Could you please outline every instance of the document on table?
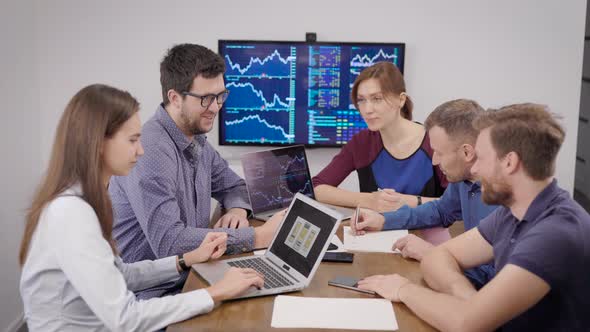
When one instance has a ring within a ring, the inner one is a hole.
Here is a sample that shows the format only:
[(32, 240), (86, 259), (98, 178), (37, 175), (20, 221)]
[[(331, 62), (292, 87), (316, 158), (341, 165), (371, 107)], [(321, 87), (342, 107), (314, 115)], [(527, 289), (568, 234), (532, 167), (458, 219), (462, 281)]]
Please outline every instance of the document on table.
[(329, 250), (327, 251), (330, 252), (346, 252), (343, 242), (340, 239), (335, 233), (332, 238), (331, 243), (335, 244), (338, 248), (337, 249)]
[(393, 243), (402, 237), (408, 235), (408, 230), (396, 230), (386, 231), (368, 232), (363, 235), (353, 235), (350, 227), (346, 225), (343, 229), (344, 237), (344, 247), (347, 251), (368, 252), (399, 253), (399, 250), (392, 250)]
[[(381, 330), (396, 331), (398, 326), (392, 303), (385, 299), (334, 298), (322, 298), (287, 296), (280, 295), (275, 298), (271, 323), (271, 327), (278, 328), (319, 328), (365, 330)], [(353, 315), (345, 313), (355, 313)]]

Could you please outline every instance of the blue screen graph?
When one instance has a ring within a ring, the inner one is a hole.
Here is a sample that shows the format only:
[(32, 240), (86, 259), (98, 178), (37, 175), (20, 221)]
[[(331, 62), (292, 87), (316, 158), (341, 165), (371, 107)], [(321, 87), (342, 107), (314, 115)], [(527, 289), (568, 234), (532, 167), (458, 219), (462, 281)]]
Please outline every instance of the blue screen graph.
[(299, 192), (313, 198), (313, 191), (312, 184), (305, 152), (303, 145), (297, 145), (288, 147), (251, 153), (242, 155), (241, 159), (252, 208), (255, 213), (265, 212), (276, 209), (287, 207), (290, 203), (294, 195)]
[(381, 61), (393, 62), (403, 72), (405, 45), (401, 43), (325, 43), (241, 41), (219, 40), (219, 51), (226, 64), (225, 82), (230, 94), (219, 115), (219, 143), (223, 145), (279, 145), (302, 144), (309, 146), (340, 146), (346, 144), (353, 135), (366, 128), (366, 124), (352, 104), (350, 91), (355, 79), (363, 69)]

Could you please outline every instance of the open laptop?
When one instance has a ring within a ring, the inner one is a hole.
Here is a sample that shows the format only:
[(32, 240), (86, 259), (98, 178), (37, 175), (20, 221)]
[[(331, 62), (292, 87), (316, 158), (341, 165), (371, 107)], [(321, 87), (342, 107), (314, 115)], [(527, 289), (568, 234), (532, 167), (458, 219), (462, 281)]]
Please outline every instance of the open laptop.
[[(286, 147), (243, 154), (241, 160), (246, 184), (254, 218), (261, 220), (267, 220), (277, 212), (287, 207), (296, 193), (301, 193), (313, 199), (315, 196), (305, 150), (303, 144)], [(334, 209), (342, 214), (344, 219), (350, 218), (355, 209), (325, 204), (330, 208)]]
[(264, 255), (260, 256), (251, 256), (197, 264), (191, 267), (210, 284), (214, 283), (222, 279), (224, 274), (230, 267), (253, 268), (265, 276), (264, 288), (259, 290), (253, 287), (237, 298), (244, 298), (282, 293), (300, 290), (309, 285), (342, 219), (339, 213), (326, 207), (301, 193), (296, 193), (287, 212)]

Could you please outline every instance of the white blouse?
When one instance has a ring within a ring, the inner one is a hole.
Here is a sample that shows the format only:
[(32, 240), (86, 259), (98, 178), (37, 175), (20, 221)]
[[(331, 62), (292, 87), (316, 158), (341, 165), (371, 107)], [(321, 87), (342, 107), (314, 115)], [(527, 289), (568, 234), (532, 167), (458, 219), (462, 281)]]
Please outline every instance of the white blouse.
[(212, 310), (214, 303), (208, 292), (203, 289), (181, 294), (138, 301), (132, 292), (175, 280), (179, 277), (176, 267), (176, 257), (169, 257), (153, 261), (143, 261), (126, 265), (119, 257), (115, 257), (108, 243), (103, 237), (97, 216), (91, 206), (78, 196), (71, 196), (78, 190), (70, 189), (63, 195), (50, 202), (44, 209), (32, 238), (27, 259), (22, 271), (20, 286), (29, 331), (149, 331), (161, 329), (171, 324)]

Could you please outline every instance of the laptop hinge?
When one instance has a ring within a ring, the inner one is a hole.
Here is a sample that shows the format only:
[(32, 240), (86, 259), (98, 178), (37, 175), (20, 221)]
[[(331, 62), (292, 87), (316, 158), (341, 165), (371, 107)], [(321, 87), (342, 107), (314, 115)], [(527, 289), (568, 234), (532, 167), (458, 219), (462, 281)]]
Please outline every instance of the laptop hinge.
[(272, 264), (279, 270), (284, 274), (292, 279), (292, 281), (296, 283), (299, 282), (298, 280), (289, 273), (283, 268), (282, 268), (271, 259), (266, 259)]

